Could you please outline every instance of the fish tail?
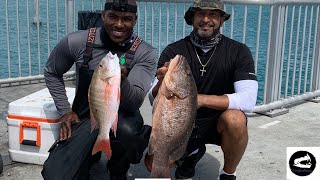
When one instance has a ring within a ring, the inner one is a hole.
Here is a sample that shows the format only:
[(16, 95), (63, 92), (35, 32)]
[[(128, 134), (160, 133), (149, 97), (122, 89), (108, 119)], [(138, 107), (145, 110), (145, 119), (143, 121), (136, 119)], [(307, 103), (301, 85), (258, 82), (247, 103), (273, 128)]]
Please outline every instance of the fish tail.
[(151, 177), (156, 178), (170, 178), (170, 172), (169, 161), (169, 157), (167, 156), (163, 156), (167, 153), (165, 152), (160, 153), (162, 154), (158, 153), (154, 153), (152, 159), (151, 173)]
[(151, 176), (151, 177), (158, 178), (169, 178), (170, 176), (170, 170), (169, 166), (158, 166), (152, 165)]
[(97, 152), (102, 151), (105, 153), (109, 160), (111, 157), (111, 150), (110, 139), (103, 139), (99, 136), (98, 136), (96, 141), (92, 150), (92, 155), (96, 154)]

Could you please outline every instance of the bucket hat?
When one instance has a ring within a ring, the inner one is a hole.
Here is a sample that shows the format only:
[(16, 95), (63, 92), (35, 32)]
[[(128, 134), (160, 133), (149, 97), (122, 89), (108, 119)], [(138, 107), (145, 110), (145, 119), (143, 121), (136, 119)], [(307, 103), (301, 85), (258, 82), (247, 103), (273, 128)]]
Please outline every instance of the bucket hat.
[(194, 0), (193, 6), (188, 9), (184, 16), (185, 20), (188, 25), (192, 25), (192, 20), (194, 16), (196, 10), (201, 9), (215, 10), (219, 10), (220, 11), (222, 16), (226, 18), (224, 19), (227, 20), (230, 18), (230, 14), (224, 11), (224, 4), (219, 0)]

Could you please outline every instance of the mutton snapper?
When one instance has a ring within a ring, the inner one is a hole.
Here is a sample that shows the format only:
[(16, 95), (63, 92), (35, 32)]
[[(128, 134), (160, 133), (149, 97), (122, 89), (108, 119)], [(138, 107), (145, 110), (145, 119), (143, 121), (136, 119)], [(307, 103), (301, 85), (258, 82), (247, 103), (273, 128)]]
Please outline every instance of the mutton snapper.
[(99, 128), (99, 133), (98, 135), (92, 151), (92, 155), (100, 151), (104, 151), (107, 156), (110, 160), (111, 154), (111, 148), (109, 134), (111, 127), (116, 136), (117, 125), (118, 119), (118, 112), (120, 100), (120, 91), (121, 73), (119, 61), (118, 57), (109, 52), (101, 61), (94, 72), (89, 88), (89, 102), (90, 110), (91, 130)]
[(190, 68), (185, 58), (180, 55), (178, 55), (171, 60), (167, 71), (154, 102), (153, 106), (152, 125), (152, 131), (148, 148), (148, 156), (146, 156), (145, 163), (149, 171), (151, 170), (151, 177), (170, 177), (169, 167), (183, 156), (185, 152), (189, 138), (190, 137), (195, 120), (197, 108), (197, 88)]

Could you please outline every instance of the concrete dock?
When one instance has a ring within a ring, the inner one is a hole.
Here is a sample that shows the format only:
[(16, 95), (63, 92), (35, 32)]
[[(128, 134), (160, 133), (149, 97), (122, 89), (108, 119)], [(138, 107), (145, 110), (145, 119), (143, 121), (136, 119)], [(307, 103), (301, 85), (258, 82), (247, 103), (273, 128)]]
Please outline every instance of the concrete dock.
[[(287, 147), (320, 147), (320, 104), (312, 102), (305, 102), (289, 108), (289, 113), (272, 118), (258, 114), (248, 117), (249, 141), (245, 154), (237, 169), (237, 180), (281, 180), (286, 179), (287, 156), (286, 153)], [(43, 166), (15, 162), (11, 161), (8, 151), (8, 136), (6, 119), (9, 103), (46, 87), (44, 83), (30, 84), (21, 86), (7, 87), (0, 87), (0, 151), (4, 164), (4, 170), (0, 177), (0, 179), (7, 180), (31, 180), (42, 179), (41, 172)], [(211, 180), (218, 179), (219, 172), (223, 166), (223, 155), (219, 146), (212, 145), (207, 145), (207, 150), (205, 155), (196, 166), (196, 176), (192, 179)], [(146, 169), (143, 163), (130, 166), (127, 179), (132, 180), (136, 178), (148, 178), (149, 174)], [(96, 175), (93, 179), (109, 179), (105, 167), (105, 156), (92, 172)], [(151, 124), (151, 107), (147, 99), (146, 99), (141, 109), (146, 124)], [(175, 168), (171, 168), (172, 179), (174, 179), (174, 172)], [(68, 82), (65, 86), (69, 87), (73, 86), (72, 82)]]

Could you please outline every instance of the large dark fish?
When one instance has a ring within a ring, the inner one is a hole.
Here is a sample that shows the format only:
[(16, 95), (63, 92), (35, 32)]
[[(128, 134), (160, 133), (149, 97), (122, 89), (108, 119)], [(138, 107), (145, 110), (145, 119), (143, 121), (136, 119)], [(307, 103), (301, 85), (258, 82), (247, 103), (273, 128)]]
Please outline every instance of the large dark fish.
[(171, 60), (167, 71), (153, 105), (152, 126), (152, 131), (148, 148), (148, 155), (145, 160), (145, 163), (149, 171), (151, 170), (151, 177), (170, 177), (169, 169), (173, 162), (180, 159), (184, 155), (186, 148), (195, 120), (197, 108), (197, 88), (189, 66), (185, 58), (180, 55), (178, 55)]
[(92, 155), (100, 151), (104, 151), (107, 156), (110, 160), (111, 154), (111, 148), (109, 136), (110, 129), (113, 127), (113, 131), (116, 136), (117, 125), (118, 119), (118, 112), (120, 100), (120, 88), (121, 74), (118, 55), (113, 55), (109, 52), (101, 61), (98, 66), (93, 75), (89, 89), (89, 102), (90, 110), (91, 130), (99, 128), (99, 134), (96, 141), (92, 151)]

